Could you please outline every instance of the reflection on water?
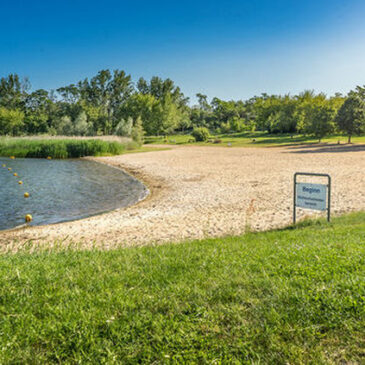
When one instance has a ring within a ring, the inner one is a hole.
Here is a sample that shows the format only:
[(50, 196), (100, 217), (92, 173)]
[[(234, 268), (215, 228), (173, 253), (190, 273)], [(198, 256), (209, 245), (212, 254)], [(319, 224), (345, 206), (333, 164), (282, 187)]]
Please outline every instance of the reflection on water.
[[(147, 191), (142, 183), (120, 170), (91, 161), (81, 160), (14, 159), (0, 158), (0, 230), (14, 227), (24, 223), (24, 215), (30, 213), (33, 217), (32, 225), (40, 225), (83, 218), (92, 215), (130, 205), (135, 203), (147, 195)], [(29, 198), (24, 198), (25, 191), (31, 193)], [(19, 180), (23, 181), (22, 185), (17, 184)], [(19, 177), (12, 176), (15, 171)], [(11, 172), (7, 171), (9, 167), (13, 168)], [(6, 163), (6, 168), (1, 167)]]

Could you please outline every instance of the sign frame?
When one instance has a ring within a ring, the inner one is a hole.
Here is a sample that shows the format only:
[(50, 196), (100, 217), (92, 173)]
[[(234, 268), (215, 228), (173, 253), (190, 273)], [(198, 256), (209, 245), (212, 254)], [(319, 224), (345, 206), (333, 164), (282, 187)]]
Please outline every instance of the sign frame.
[(296, 211), (297, 207), (296, 203), (297, 183), (298, 185), (297, 178), (299, 176), (307, 176), (326, 177), (328, 180), (326, 187), (327, 185), (327, 208), (324, 210), (327, 210), (327, 221), (330, 222), (331, 208), (331, 178), (329, 174), (317, 173), (296, 172), (294, 175), (294, 187), (293, 208), (293, 224), (297, 223), (296, 222)]

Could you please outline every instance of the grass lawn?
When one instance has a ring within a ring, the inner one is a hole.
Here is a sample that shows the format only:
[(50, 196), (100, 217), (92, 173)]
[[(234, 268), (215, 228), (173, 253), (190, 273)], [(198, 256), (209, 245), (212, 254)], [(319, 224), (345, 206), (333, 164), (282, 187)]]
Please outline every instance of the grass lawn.
[(187, 243), (103, 251), (58, 251), (8, 254), (0, 255), (0, 363), (120, 363), (124, 364), (147, 363), (254, 363), (280, 364), (363, 363), (365, 359), (365, 212), (334, 219), (330, 225), (322, 221), (300, 224), (298, 228), (259, 233), (250, 233), (243, 236), (204, 240)]
[[(283, 134), (280, 135), (276, 134), (270, 134), (263, 132), (256, 132), (252, 133), (248, 132), (243, 133), (229, 134), (224, 134), (212, 136), (211, 140), (220, 139), (222, 143), (196, 142), (192, 143), (188, 141), (193, 138), (189, 135), (175, 135), (169, 136), (167, 142), (163, 136), (150, 136), (146, 137), (146, 143), (161, 144), (185, 144), (200, 145), (227, 146), (229, 142), (233, 147), (267, 147), (304, 144), (317, 144), (319, 140), (310, 136)], [(321, 141), (322, 144), (329, 143), (337, 144), (339, 140), (341, 144), (347, 144), (347, 136), (339, 135), (335, 135), (333, 136), (328, 136)], [(352, 136), (352, 142), (356, 144), (365, 143), (365, 136)]]

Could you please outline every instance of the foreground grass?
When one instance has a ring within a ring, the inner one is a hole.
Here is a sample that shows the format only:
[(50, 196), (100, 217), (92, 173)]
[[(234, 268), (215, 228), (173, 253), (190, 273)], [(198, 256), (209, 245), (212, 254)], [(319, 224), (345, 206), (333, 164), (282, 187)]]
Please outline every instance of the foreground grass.
[(122, 143), (115, 141), (107, 141), (99, 139), (34, 139), (3, 137), (0, 140), (0, 156), (5, 157), (13, 156), (20, 157), (46, 158), (49, 156), (53, 158), (58, 158), (62, 159), (67, 158), (77, 158), (87, 156), (103, 156), (118, 155), (123, 153), (126, 151), (138, 148), (138, 146), (133, 142)]
[[(195, 142), (191, 143), (192, 135), (175, 135), (169, 136), (167, 140), (161, 136), (152, 136), (146, 137), (146, 143), (159, 144), (183, 144), (204, 145), (225, 146), (229, 145), (235, 147), (267, 147), (314, 144), (318, 144), (318, 139), (313, 138), (313, 136), (296, 135), (284, 134), (280, 135), (276, 134), (270, 134), (263, 132), (245, 132), (243, 133), (213, 135), (210, 142)], [(332, 136), (328, 136), (321, 141), (322, 144), (337, 144), (339, 141), (342, 145), (347, 143), (347, 136), (339, 135)], [(365, 136), (354, 136), (351, 141), (356, 144), (365, 143)], [(218, 141), (216, 140), (220, 140), (220, 143), (213, 143)]]
[(365, 212), (335, 219), (333, 223), (318, 222), (297, 228), (221, 239), (211, 239), (183, 244), (101, 251), (77, 252), (72, 251), (6, 254), (0, 257), (0, 363), (77, 363), (267, 363), (364, 363), (365, 352)]

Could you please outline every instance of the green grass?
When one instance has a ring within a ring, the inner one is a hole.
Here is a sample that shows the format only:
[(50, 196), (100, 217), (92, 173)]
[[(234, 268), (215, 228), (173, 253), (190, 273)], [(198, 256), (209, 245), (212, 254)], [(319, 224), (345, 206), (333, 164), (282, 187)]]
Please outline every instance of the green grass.
[[(282, 135), (274, 134), (270, 134), (263, 132), (245, 132), (243, 133), (213, 135), (210, 142), (196, 142), (192, 143), (189, 141), (193, 138), (189, 135), (175, 135), (169, 136), (167, 142), (163, 136), (152, 136), (146, 137), (146, 143), (159, 144), (185, 144), (200, 145), (227, 146), (229, 142), (233, 147), (266, 147), (285, 146), (305, 144), (317, 144), (318, 140), (311, 136), (283, 134)], [(321, 141), (322, 144), (337, 144), (339, 140), (341, 144), (347, 143), (347, 136), (339, 135), (332, 136), (328, 136)], [(356, 144), (361, 143), (365, 143), (365, 136), (354, 136), (351, 141)], [(219, 139), (222, 143), (213, 143), (213, 141)]]
[(57, 251), (0, 255), (0, 363), (120, 363), (125, 364), (148, 363), (227, 363), (286, 364), (363, 363), (365, 358), (365, 212), (334, 219), (330, 225), (322, 221), (303, 223), (296, 228), (217, 239), (211, 239), (180, 244), (101, 251)]
[(45, 158), (49, 156), (53, 158), (63, 159), (68, 158), (77, 158), (87, 156), (103, 156), (118, 155), (123, 153), (128, 150), (132, 150), (138, 147), (134, 142), (122, 143), (114, 141), (106, 141), (94, 139), (30, 139), (20, 138), (0, 137), (0, 156), (5, 157), (13, 156), (18, 157)]

